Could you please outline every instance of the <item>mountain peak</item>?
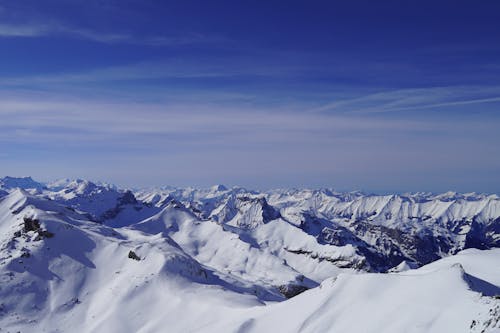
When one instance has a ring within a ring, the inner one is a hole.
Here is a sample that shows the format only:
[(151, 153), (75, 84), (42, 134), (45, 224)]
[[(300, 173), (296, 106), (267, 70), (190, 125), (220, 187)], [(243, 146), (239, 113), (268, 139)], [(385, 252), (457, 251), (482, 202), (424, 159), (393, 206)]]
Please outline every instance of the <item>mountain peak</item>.
[(211, 187), (210, 186), (210, 190), (213, 192), (218, 192), (227, 191), (228, 189), (227, 187), (221, 184), (217, 184), (219, 185), (215, 185)]

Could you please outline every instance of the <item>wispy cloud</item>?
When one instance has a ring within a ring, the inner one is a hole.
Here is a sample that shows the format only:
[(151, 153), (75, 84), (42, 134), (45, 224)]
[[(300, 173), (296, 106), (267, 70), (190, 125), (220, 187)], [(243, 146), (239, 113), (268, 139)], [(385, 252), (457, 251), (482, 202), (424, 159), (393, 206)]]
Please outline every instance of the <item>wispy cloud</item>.
[[(202, 100), (180, 102), (129, 102), (117, 100), (99, 99), (88, 100), (63, 96), (20, 93), (16, 94), (10, 93), (1, 95), (0, 104), (1, 130), (3, 139), (39, 141), (42, 136), (51, 142), (56, 141), (65, 136), (85, 142), (105, 138), (115, 140), (118, 145), (124, 136), (133, 137), (141, 144), (150, 140), (150, 136), (168, 137), (172, 135), (181, 138), (189, 137), (207, 142), (220, 139), (221, 143), (282, 142), (291, 144), (318, 143), (324, 140), (321, 145), (346, 140), (357, 140), (364, 137), (379, 137), (388, 133), (427, 133), (453, 131), (458, 129), (478, 128), (491, 130), (493, 125), (489, 123), (468, 123), (452, 120), (441, 122), (422, 120), (380, 119), (376, 118), (322, 113), (311, 114), (297, 111), (295, 106), (274, 106), (254, 107), (239, 103), (228, 105), (206, 103)], [(71, 131), (74, 135), (68, 136)]]
[[(230, 103), (207, 103), (217, 98), (196, 96), (183, 100), (128, 100), (103, 97), (84, 98), (80, 96), (63, 95), (59, 92), (10, 91), (0, 92), (0, 151), (7, 155), (0, 167), (3, 171), (33, 173), (33, 167), (47, 177), (61, 175), (95, 177), (108, 177), (108, 180), (126, 182), (129, 177), (154, 182), (161, 176), (164, 183), (224, 182), (238, 183), (245, 177), (258, 180), (252, 185), (265, 186), (268, 181), (274, 184), (280, 179), (315, 179), (324, 186), (329, 178), (333, 184), (349, 187), (374, 184), (382, 177), (384, 184), (390, 183), (396, 186), (413, 174), (447, 177), (450, 170), (460, 169), (461, 175), (480, 169), (482, 164), (494, 169), (500, 165), (497, 149), (499, 119), (462, 119), (458, 117), (444, 117), (400, 118), (387, 114), (319, 112), (315, 113), (300, 112), (295, 104), (252, 106), (229, 97)], [(354, 174), (359, 183), (342, 183), (343, 179)], [(116, 170), (123, 170), (125, 164), (127, 173), (117, 179)]]
[(36, 37), (45, 35), (49, 33), (51, 29), (49, 27), (41, 25), (18, 25), (0, 24), (0, 37)]
[(404, 89), (392, 90), (369, 94), (359, 97), (348, 99), (340, 99), (336, 101), (319, 106), (309, 110), (311, 113), (332, 112), (363, 113), (380, 113), (415, 110), (433, 109), (476, 104), (480, 104), (500, 102), (500, 86), (448, 86), (446, 87), (435, 87), (412, 89)]
[[(39, 85), (45, 88), (50, 84), (59, 85), (85, 84), (87, 83), (148, 80), (165, 79), (211, 79), (224, 78), (228, 79), (241, 78), (248, 84), (260, 79), (276, 79), (304, 77), (309, 72), (317, 69), (303, 65), (279, 63), (273, 59), (266, 59), (262, 62), (255, 63), (246, 56), (225, 58), (221, 57), (214, 58), (209, 56), (187, 56), (182, 58), (176, 57), (168, 58), (161, 61), (146, 61), (121, 65), (102, 67), (84, 71), (73, 70), (60, 73), (52, 73), (40, 75), (32, 75), (5, 77), (0, 78), (0, 86), (8, 86)], [(114, 38), (118, 40), (120, 36), (101, 37), (104, 38)]]
[[(48, 160), (57, 161), (49, 170), (56, 175), (80, 172), (79, 176), (107, 176), (110, 180), (125, 181), (127, 177), (141, 177), (144, 172), (153, 174), (152, 181), (161, 176), (168, 182), (193, 183), (200, 174), (200, 181), (222, 181), (237, 182), (243, 175), (255, 177), (263, 182), (258, 184), (265, 187), (265, 182), (299, 175), (313, 177), (336, 177), (341, 180), (346, 173), (356, 173), (361, 183), (372, 181), (383, 173), (389, 180), (396, 176), (402, 179), (411, 172), (445, 173), (459, 165), (464, 169), (475, 167), (478, 160), (493, 167), (500, 165), (496, 149), (498, 121), (465, 121), (458, 119), (423, 119), (417, 120), (374, 117), (370, 114), (345, 115), (289, 111), (286, 105), (257, 108), (235, 103), (231, 105), (210, 105), (198, 100), (189, 103), (127, 102), (109, 99), (86, 99), (42, 93), (11, 92), (0, 95), (0, 151), (17, 158), (3, 160), (2, 170), (28, 170), (34, 166), (47, 170)], [(125, 164), (128, 170), (123, 179), (117, 179), (113, 171), (122, 169)], [(441, 161), (437, 167), (434, 161)]]
[(231, 76), (251, 73), (250, 70), (236, 68), (228, 63), (225, 68), (221, 65), (205, 63), (190, 63), (189, 61), (178, 59), (174, 59), (167, 62), (146, 62), (120, 66), (115, 66), (90, 70), (83, 72), (77, 72), (58, 74), (39, 75), (24, 77), (13, 77), (0, 80), (0, 84), (7, 85), (22, 85), (27, 83), (36, 84), (65, 83), (69, 84), (74, 83), (117, 81), (169, 78), (205, 78), (214, 77)]
[(197, 33), (190, 33), (179, 35), (168, 35), (142, 36), (125, 33), (112, 33), (93, 30), (80, 28), (75, 28), (58, 24), (0, 24), (0, 37), (9, 38), (21, 37), (28, 38), (54, 36), (59, 36), (83, 39), (100, 43), (115, 44), (119, 43), (156, 46), (167, 46), (212, 43), (227, 41), (226, 39), (220, 36), (209, 36)]

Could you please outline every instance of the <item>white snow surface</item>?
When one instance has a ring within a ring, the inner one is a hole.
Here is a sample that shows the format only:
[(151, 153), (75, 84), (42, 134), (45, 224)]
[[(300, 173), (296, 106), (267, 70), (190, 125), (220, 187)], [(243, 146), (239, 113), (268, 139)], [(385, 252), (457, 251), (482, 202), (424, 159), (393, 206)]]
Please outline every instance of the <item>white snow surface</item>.
[[(457, 244), (465, 244), (466, 227), (475, 228), (479, 225), (488, 230), (491, 243), (498, 239), (499, 198), (494, 195), (449, 193), (438, 195), (370, 196), (358, 192), (338, 193), (332, 190), (282, 190), (260, 193), (218, 185), (206, 190), (165, 188), (130, 192), (105, 184), (97, 184), (82, 180), (64, 180), (45, 185), (29, 179), (4, 178), (0, 183), (0, 255), (0, 332), (375, 332), (494, 332), (500, 329), (500, 249), (466, 249), (453, 254), (440, 250), (442, 258), (421, 267), (410, 259), (401, 260), (387, 273), (370, 273), (360, 243), (369, 248), (377, 245), (377, 236), (362, 234), (357, 240), (335, 245), (320, 241), (314, 227), (342, 228), (353, 233), (360, 219), (371, 225), (410, 231), (428, 230), (458, 239)], [(311, 288), (287, 300), (281, 292), (283, 286)], [(304, 228), (304, 217), (314, 215), (311, 226)], [(27, 221), (37, 221), (35, 227), (26, 229)]]

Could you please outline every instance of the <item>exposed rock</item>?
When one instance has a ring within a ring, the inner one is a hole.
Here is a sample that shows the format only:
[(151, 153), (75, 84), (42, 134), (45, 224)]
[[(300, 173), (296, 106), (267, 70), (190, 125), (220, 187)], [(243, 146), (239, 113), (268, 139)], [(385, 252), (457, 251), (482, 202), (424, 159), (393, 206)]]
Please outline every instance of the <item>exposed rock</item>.
[(134, 195), (130, 190), (127, 190), (119, 200), (119, 202), (121, 205), (130, 204), (136, 204), (137, 202), (137, 200)]
[(134, 251), (130, 250), (128, 254), (128, 258), (135, 260), (140, 261), (141, 259)]
[[(51, 238), (55, 235), (53, 233), (41, 228), (39, 220), (32, 218), (28, 217), (24, 217), (24, 227), (23, 229), (25, 233), (32, 231), (36, 232), (38, 234), (35, 240), (40, 240), (44, 238)], [(15, 235), (20, 235), (17, 231), (14, 236), (18, 237)]]
[(292, 284), (286, 284), (278, 287), (279, 292), (284, 296), (287, 298), (291, 298), (300, 294), (305, 291), (310, 289), (302, 285)]
[(24, 231), (26, 232), (33, 231), (37, 231), (40, 229), (40, 225), (39, 220), (28, 217), (24, 217)]

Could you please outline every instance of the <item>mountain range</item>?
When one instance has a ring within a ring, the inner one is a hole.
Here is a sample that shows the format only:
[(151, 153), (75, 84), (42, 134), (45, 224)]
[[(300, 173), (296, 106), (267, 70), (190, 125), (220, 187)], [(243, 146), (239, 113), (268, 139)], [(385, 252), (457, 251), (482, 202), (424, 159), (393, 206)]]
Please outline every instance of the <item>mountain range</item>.
[(205, 189), (165, 187), (149, 189), (122, 189), (110, 184), (65, 179), (43, 184), (30, 178), (3, 177), (0, 181), (0, 327), (2, 331), (41, 332), (267, 332), (271, 331), (292, 332), (403, 332), (484, 332), (500, 330), (500, 200), (496, 194), (422, 193), (374, 195), (357, 192), (338, 192), (332, 189), (281, 189), (262, 192), (220, 185)]

